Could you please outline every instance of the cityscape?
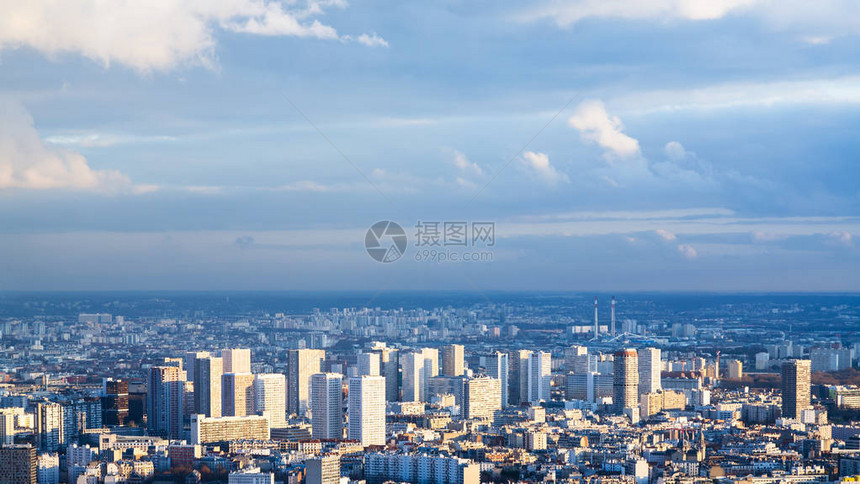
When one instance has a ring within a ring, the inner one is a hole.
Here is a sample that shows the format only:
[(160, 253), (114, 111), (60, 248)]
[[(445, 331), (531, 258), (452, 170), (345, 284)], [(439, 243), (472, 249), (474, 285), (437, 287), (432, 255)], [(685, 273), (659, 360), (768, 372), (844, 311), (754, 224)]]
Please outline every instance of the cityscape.
[(786, 483), (833, 482), (860, 474), (860, 369), (860, 299), (851, 295), (737, 295), (433, 294), (396, 293), (376, 296), (376, 305), (317, 308), (304, 305), (368, 300), (365, 294), (190, 293), (38, 294), (5, 295), (4, 307), (23, 316), (2, 315), (0, 409), (0, 475), (5, 482), (74, 483), (157, 482), (304, 483), (399, 482), (432, 483), (525, 482), (670, 483)]

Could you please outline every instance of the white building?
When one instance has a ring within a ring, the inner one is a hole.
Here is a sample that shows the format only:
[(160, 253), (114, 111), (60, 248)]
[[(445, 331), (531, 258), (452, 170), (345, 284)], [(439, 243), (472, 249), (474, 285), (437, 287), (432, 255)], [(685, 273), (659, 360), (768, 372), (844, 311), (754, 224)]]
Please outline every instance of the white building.
[(40, 484), (59, 484), (59, 467), (60, 463), (58, 454), (54, 453), (47, 453), (39, 455), (37, 463), (37, 482)]
[(402, 376), (402, 401), (426, 401), (426, 390), (427, 382), (425, 376), (425, 359), (423, 353), (419, 352), (409, 352), (401, 355), (400, 361)]
[(528, 401), (533, 404), (537, 404), (541, 401), (551, 401), (550, 389), (551, 377), (551, 354), (548, 352), (534, 352), (529, 355), (527, 367), (528, 389)]
[(262, 473), (258, 468), (254, 468), (236, 472), (230, 473), (228, 477), (228, 484), (274, 484), (275, 482), (274, 474), (268, 473)]
[(349, 416), (348, 433), (349, 439), (360, 441), (363, 446), (374, 445), (384, 445), (386, 440), (385, 411), (386, 406), (385, 393), (385, 378), (378, 376), (363, 376), (349, 378), (348, 418)]
[(358, 376), (381, 376), (380, 367), (380, 354), (371, 352), (372, 353), (363, 352), (358, 354), (357, 358)]
[(661, 372), (662, 368), (661, 355), (661, 350), (657, 348), (640, 348), (638, 351), (638, 371), (639, 375), (638, 394), (641, 395), (648, 393), (655, 393), (661, 389)]
[(312, 422), (312, 435), (314, 439), (339, 439), (343, 438), (342, 383), (343, 375), (335, 373), (319, 373), (311, 376)]
[(286, 427), (286, 384), (285, 375), (279, 373), (255, 374), (254, 385), (254, 412), (258, 415), (268, 414), (270, 421), (270, 428), (282, 428)]

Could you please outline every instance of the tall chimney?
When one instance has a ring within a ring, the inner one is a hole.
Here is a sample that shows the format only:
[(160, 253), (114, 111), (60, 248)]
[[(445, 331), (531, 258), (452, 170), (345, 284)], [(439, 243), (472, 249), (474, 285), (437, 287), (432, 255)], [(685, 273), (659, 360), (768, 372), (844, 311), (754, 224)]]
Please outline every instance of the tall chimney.
[(612, 296), (611, 301), (611, 326), (610, 324), (611, 335), (614, 337), (616, 334), (616, 314), (615, 316), (616, 303), (615, 296)]
[(597, 296), (595, 296), (594, 301), (594, 337), (597, 338), (599, 334), (598, 315), (598, 300)]

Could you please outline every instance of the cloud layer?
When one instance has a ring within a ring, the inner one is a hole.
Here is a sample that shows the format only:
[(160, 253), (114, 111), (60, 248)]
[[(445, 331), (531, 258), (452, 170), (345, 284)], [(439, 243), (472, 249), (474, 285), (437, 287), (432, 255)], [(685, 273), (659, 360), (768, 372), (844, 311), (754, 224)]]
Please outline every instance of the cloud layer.
[[(156, 2), (141, 0), (112, 1), (84, 0), (72, 2), (57, 0), (0, 0), (0, 49), (29, 47), (51, 56), (66, 53), (80, 54), (108, 66), (113, 63), (121, 63), (143, 72), (167, 70), (183, 63), (194, 63), (211, 66), (215, 63), (215, 32), (218, 28), (248, 34), (326, 39), (339, 39), (336, 29), (312, 18), (324, 13), (325, 8), (346, 6), (344, 0), (309, 0), (305, 3), (269, 0), (163, 0)], [(374, 33), (371, 37), (363, 33), (357, 40), (362, 44), (372, 46), (387, 46), (387, 42)]]
[(83, 155), (75, 152), (49, 147), (43, 142), (35, 128), (33, 119), (27, 111), (19, 104), (3, 100), (0, 104), (0, 189), (16, 188), (41, 190), (62, 188), (90, 190), (113, 190), (130, 188), (135, 191), (146, 191), (145, 187), (132, 188), (128, 177), (117, 171), (92, 169)]

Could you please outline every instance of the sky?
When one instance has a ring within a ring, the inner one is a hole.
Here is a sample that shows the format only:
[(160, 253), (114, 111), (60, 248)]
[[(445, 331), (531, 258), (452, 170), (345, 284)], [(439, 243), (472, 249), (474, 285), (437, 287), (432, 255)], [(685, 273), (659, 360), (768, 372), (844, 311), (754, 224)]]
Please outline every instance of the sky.
[[(860, 5), (854, 0), (443, 0), (428, 2), (317, 0), (0, 1), (0, 290), (291, 290), (858, 291), (860, 283)], [(464, 248), (421, 244), (421, 227), (431, 223), (493, 222), (494, 244)], [(397, 261), (380, 264), (364, 250), (369, 226), (388, 219), (402, 225), (410, 243)], [(452, 257), (474, 250), (492, 261), (417, 260), (429, 249)]]

